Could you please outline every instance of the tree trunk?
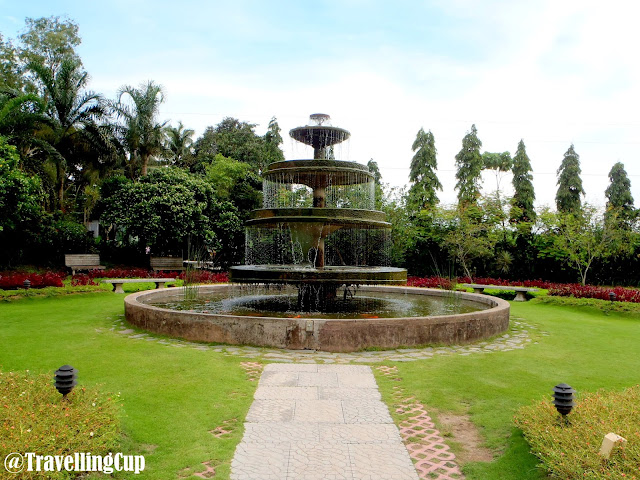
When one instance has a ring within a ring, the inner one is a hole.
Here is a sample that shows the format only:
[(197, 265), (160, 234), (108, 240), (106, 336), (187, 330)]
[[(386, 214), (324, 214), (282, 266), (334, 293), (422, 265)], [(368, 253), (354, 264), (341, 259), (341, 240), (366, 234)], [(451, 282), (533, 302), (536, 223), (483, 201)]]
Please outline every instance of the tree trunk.
[(142, 162), (141, 171), (141, 175), (145, 177), (148, 173), (148, 164), (150, 156), (148, 155), (141, 155), (141, 164)]
[(59, 181), (58, 197), (59, 207), (62, 212), (65, 212), (64, 199), (64, 180), (65, 176), (64, 171), (63, 169), (59, 167), (58, 170), (58, 183)]

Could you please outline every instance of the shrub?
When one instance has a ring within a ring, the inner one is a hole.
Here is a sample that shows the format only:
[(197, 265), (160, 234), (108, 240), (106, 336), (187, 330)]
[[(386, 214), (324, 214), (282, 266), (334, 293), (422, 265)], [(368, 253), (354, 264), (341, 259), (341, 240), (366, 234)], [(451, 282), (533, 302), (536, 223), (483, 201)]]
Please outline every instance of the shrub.
[(554, 284), (549, 291), (549, 295), (554, 296), (571, 296), (575, 298), (592, 298), (604, 300), (610, 300), (609, 295), (610, 291), (616, 294), (616, 301), (625, 302), (640, 303), (640, 290), (636, 289), (620, 287), (615, 287), (611, 288), (587, 285), (575, 284)]
[(453, 283), (450, 279), (438, 276), (431, 277), (408, 277), (407, 281), (407, 285), (412, 287), (435, 288), (439, 288), (449, 290), (453, 290)]
[(23, 288), (24, 281), (28, 279), (31, 283), (31, 288), (41, 288), (50, 286), (57, 287), (63, 287), (63, 280), (66, 276), (66, 274), (62, 272), (45, 272), (44, 274), (21, 272), (0, 272), (0, 289), (16, 289)]
[[(523, 432), (534, 454), (540, 458), (544, 467), (553, 477), (566, 480), (579, 479), (625, 478), (632, 479), (640, 478), (640, 395), (640, 384), (621, 392), (602, 392), (587, 394), (580, 398), (569, 417), (570, 423), (567, 427), (560, 420), (554, 406), (547, 400), (534, 405), (521, 408), (515, 417), (515, 423)], [(611, 432), (617, 433), (627, 439), (628, 443), (614, 452), (608, 461), (598, 454), (604, 436)]]
[[(192, 270), (188, 272), (189, 273), (189, 283), (229, 283), (228, 274), (225, 272), (214, 272), (203, 270)], [(184, 280), (186, 276), (187, 272), (182, 272), (178, 277), (179, 279)]]
[(71, 286), (80, 286), (91, 285), (96, 286), (100, 284), (96, 282), (95, 282), (91, 276), (82, 274), (77, 274), (72, 277)]
[[(104, 455), (118, 448), (120, 429), (118, 418), (119, 408), (115, 397), (99, 392), (96, 388), (77, 387), (63, 399), (53, 386), (53, 374), (34, 375), (28, 372), (0, 372), (0, 457), (4, 458), (9, 452), (34, 452), (40, 455), (70, 455), (76, 452), (90, 452), (96, 455)], [(20, 478), (41, 478), (41, 474), (22, 472)], [(47, 478), (68, 478), (64, 471), (59, 477), (51, 476)]]

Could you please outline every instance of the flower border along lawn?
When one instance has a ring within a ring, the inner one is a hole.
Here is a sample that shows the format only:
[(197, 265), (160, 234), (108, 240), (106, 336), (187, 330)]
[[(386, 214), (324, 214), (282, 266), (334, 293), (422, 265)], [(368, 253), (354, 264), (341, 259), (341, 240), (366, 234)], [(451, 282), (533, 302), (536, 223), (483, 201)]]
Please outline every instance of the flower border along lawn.
[[(559, 383), (566, 382), (578, 391), (578, 400), (582, 392), (594, 392), (602, 389), (618, 391), (640, 383), (640, 356), (637, 349), (640, 344), (640, 315), (634, 314), (606, 313), (594, 307), (558, 306), (533, 300), (525, 303), (511, 303), (512, 317), (521, 318), (534, 327), (529, 330), (532, 340), (523, 350), (464, 356), (436, 356), (427, 361), (396, 363), (405, 391), (433, 410), (469, 414), (475, 425), (479, 427), (488, 447), (494, 451), (494, 461), (489, 463), (478, 462), (466, 464), (463, 470), (469, 480), (529, 480), (546, 478), (546, 472), (538, 467), (539, 460), (530, 453), (529, 446), (519, 430), (514, 426), (513, 416), (520, 407), (546, 399), (551, 402), (552, 388)], [(385, 401), (391, 405), (393, 386), (398, 384), (380, 375), (376, 375)]]
[[(230, 465), (234, 450), (242, 435), (242, 423), (250, 406), (256, 385), (247, 381), (245, 371), (239, 366), (241, 359), (189, 348), (175, 348), (142, 339), (132, 340), (110, 330), (116, 317), (123, 313), (123, 296), (105, 292), (44, 298), (28, 298), (0, 303), (0, 371), (30, 370), (35, 373), (52, 373), (61, 365), (70, 364), (79, 370), (79, 385), (100, 385), (101, 391), (119, 394), (123, 413), (121, 420), (124, 433), (121, 450), (126, 454), (145, 454), (146, 470), (137, 479), (174, 479), (206, 469), (201, 463), (211, 461), (217, 472), (216, 478), (228, 478)], [(233, 432), (220, 438), (214, 437), (209, 431), (226, 422)]]

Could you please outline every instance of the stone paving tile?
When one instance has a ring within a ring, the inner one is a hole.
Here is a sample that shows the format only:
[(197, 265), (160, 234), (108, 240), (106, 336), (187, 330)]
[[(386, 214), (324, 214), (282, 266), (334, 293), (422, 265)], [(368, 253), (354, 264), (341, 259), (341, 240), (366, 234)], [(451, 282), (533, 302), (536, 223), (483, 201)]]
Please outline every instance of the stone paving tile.
[(237, 447), (232, 461), (230, 479), (235, 480), (282, 480), (287, 478), (287, 470), (289, 459), (290, 444), (288, 442), (282, 443), (272, 443), (268, 445), (247, 443), (241, 442)]
[(348, 446), (354, 480), (419, 480), (418, 476), (406, 449), (402, 443), (394, 444), (349, 444)]
[(286, 480), (352, 480), (353, 476), (351, 467), (349, 451), (340, 445), (329, 445), (318, 443), (313, 444), (292, 444), (289, 455), (288, 470)]
[(343, 412), (343, 408), (342, 401), (338, 400), (297, 400), (295, 403), (295, 413), (293, 419), (294, 422), (336, 423), (345, 423), (345, 418)]
[(246, 418), (246, 422), (289, 422), (293, 420), (296, 403), (296, 400), (272, 399), (256, 399), (252, 404)]
[(401, 438), (397, 428), (394, 424), (328, 424), (319, 426), (319, 439), (321, 443), (332, 444), (344, 444), (357, 443), (362, 444), (393, 443), (401, 443)]
[(293, 387), (298, 386), (298, 372), (286, 372), (288, 371), (280, 372), (271, 370), (264, 372), (259, 381), (259, 385), (263, 386), (288, 386)]
[(298, 379), (297, 386), (304, 386), (327, 387), (338, 387), (338, 374), (331, 372), (300, 372), (298, 375)]
[(328, 387), (318, 387), (318, 399), (333, 399), (337, 400), (348, 399), (365, 398), (377, 400), (381, 400), (381, 394), (377, 388), (352, 388), (340, 387), (336, 388)]
[(270, 363), (264, 367), (264, 372), (317, 372), (319, 366), (316, 364), (292, 364), (284, 365), (280, 364)]
[(329, 372), (334, 373), (339, 372), (342, 374), (362, 374), (364, 375), (371, 374), (370, 368), (364, 365), (317, 365), (318, 372)]
[(278, 424), (272, 423), (245, 423), (245, 430), (242, 442), (253, 443), (271, 444), (278, 439), (285, 440), (293, 444), (301, 442), (310, 443), (318, 443), (320, 440), (320, 425), (312, 423), (295, 423), (291, 422)]
[(337, 373), (337, 377), (338, 381), (340, 387), (351, 388), (376, 388), (377, 386), (375, 378), (370, 371), (366, 374)]
[(349, 400), (342, 400), (342, 406), (344, 414), (344, 419), (345, 423), (373, 423), (377, 424), (386, 423), (394, 423), (385, 404), (378, 400), (366, 399), (351, 399)]
[(309, 400), (314, 399), (319, 399), (318, 387), (292, 387), (270, 386), (259, 386), (254, 395), (254, 399), (291, 399), (295, 400), (300, 399), (305, 399)]

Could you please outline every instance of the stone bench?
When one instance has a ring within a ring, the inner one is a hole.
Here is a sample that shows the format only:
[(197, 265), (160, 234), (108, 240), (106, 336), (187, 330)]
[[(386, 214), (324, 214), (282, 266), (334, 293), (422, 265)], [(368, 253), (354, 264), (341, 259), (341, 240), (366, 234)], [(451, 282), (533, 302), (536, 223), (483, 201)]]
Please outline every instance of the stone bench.
[(537, 292), (538, 288), (527, 287), (517, 286), (496, 286), (492, 285), (472, 284), (468, 284), (464, 283), (466, 284), (461, 284), (465, 287), (473, 289), (474, 293), (482, 294), (485, 289), (493, 290), (497, 290), (516, 291), (516, 296), (513, 301), (523, 302), (527, 300), (525, 294), (528, 292)]
[(125, 293), (122, 287), (123, 283), (143, 283), (147, 282), (156, 284), (155, 289), (164, 288), (166, 283), (175, 281), (175, 278), (141, 278), (139, 279), (106, 279), (102, 280), (102, 284), (103, 283), (113, 284), (113, 291), (116, 293)]
[(100, 265), (100, 258), (99, 254), (65, 254), (65, 266), (71, 269), (71, 274), (74, 275), (76, 271), (103, 270), (107, 267)]
[(155, 271), (180, 271), (185, 270), (182, 257), (158, 257), (150, 256), (150, 264), (151, 268)]

